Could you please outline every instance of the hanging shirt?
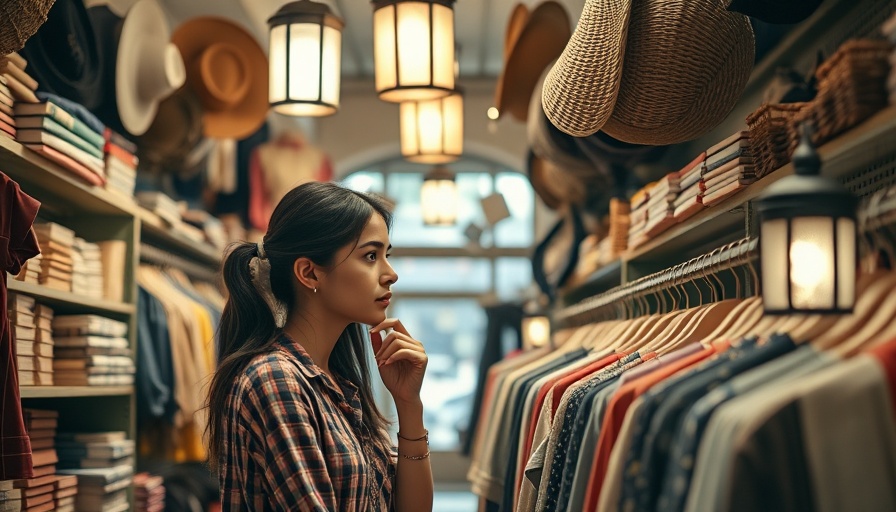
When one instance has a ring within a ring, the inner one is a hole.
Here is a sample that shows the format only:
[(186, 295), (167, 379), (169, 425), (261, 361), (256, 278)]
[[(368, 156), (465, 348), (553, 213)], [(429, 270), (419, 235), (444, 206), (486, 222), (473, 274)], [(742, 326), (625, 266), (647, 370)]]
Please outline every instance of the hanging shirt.
[(0, 480), (31, 478), (33, 474), (30, 440), (25, 430), (21, 407), (16, 356), (16, 344), (11, 331), (7, 311), (7, 273), (18, 274), (24, 262), (41, 252), (32, 227), (41, 203), (22, 192), (18, 184), (0, 172), (0, 196), (2, 200), (0, 211), (0, 254), (5, 262), (0, 293), (0, 375)]
[(363, 433), (363, 420), (359, 391), (353, 384), (342, 378), (332, 379), (317, 366), (300, 344), (283, 334), (275, 344), (272, 352), (255, 357), (234, 383), (226, 404), (222, 433), (224, 443), (219, 480), (221, 486), (223, 511), (342, 511), (373, 512), (391, 510), (395, 458)]

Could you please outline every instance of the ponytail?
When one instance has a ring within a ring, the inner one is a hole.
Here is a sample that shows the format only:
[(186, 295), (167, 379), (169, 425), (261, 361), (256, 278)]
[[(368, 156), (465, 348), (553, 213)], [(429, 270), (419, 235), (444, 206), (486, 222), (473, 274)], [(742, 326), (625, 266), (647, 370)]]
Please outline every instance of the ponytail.
[(259, 253), (255, 243), (238, 243), (231, 246), (232, 250), (225, 259), (222, 272), (225, 285), (229, 295), (220, 320), (218, 338), (218, 367), (211, 381), (208, 402), (210, 420), (207, 426), (209, 450), (209, 463), (213, 469), (217, 467), (222, 446), (226, 441), (222, 436), (222, 418), (215, 417), (223, 412), (233, 383), (249, 361), (256, 356), (269, 351), (278, 330), (271, 310), (253, 282), (250, 265)]

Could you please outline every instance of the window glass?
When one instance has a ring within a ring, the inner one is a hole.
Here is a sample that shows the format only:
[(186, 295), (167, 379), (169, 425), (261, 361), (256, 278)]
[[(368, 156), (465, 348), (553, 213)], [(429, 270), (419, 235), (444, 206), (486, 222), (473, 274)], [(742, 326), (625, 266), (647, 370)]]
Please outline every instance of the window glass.
[(483, 293), (491, 290), (491, 263), (488, 259), (459, 257), (455, 258), (411, 257), (392, 257), (390, 262), (400, 278), (393, 289), (397, 293), (405, 292), (424, 293), (429, 292), (433, 293), (458, 292)]
[(486, 320), (485, 313), (475, 299), (403, 299), (397, 298), (389, 314), (400, 319), (412, 336), (421, 341), (426, 348), (429, 360), (421, 394), (424, 405), (424, 423), (429, 431), (431, 449), (437, 451), (455, 450), (460, 446), (459, 430), (467, 427), (477, 380), (478, 364), (484, 338)]
[(495, 177), (496, 190), (503, 195), (511, 216), (501, 221), (495, 226), (494, 235), (494, 244), (499, 247), (529, 247), (533, 242), (534, 208), (534, 192), (526, 177), (520, 173), (510, 172), (502, 172)]
[(532, 276), (532, 262), (527, 258), (520, 258), (505, 257), (496, 259), (495, 272), (495, 287), (498, 297), (502, 300), (513, 300), (518, 298), (523, 290), (530, 286), (533, 281)]

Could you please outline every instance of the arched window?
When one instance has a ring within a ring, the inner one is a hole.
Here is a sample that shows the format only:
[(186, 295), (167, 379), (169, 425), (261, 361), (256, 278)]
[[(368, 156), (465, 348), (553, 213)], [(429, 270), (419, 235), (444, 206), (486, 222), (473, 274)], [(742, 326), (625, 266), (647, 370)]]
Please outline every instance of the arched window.
[[(423, 225), (420, 199), (423, 177), (430, 167), (406, 162), (399, 158), (368, 166), (346, 176), (341, 182), (351, 189), (382, 194), (396, 202), (391, 240), (394, 247), (391, 262), (400, 278), (393, 290), (395, 303), (388, 315), (400, 318), (411, 333), (425, 343), (430, 360), (422, 392), (432, 451), (454, 451), (459, 445), (459, 430), (467, 426), (486, 326), (482, 303), (515, 299), (532, 283), (529, 254), (534, 241), (535, 217), (534, 193), (525, 175), (513, 169), (473, 157), (466, 157), (448, 166), (455, 172), (458, 195), (458, 220), (455, 226), (437, 227)], [(477, 245), (472, 245), (463, 232), (471, 222), (486, 226), (479, 200), (495, 192), (502, 193), (512, 217), (500, 221), (492, 232), (486, 231)]]

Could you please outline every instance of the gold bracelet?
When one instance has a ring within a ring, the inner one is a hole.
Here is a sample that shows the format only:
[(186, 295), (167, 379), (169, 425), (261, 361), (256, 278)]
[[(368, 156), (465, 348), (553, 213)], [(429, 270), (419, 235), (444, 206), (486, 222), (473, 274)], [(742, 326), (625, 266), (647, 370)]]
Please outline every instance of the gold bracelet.
[(417, 456), (410, 456), (402, 454), (400, 454), (402, 457), (408, 460), (422, 460), (426, 459), (430, 457), (431, 452), (428, 450), (425, 454)]
[(414, 439), (408, 438), (404, 436), (399, 432), (398, 431), (397, 436), (399, 439), (403, 439), (407, 441), (415, 442), (420, 441), (424, 441), (424, 440), (428, 443), (428, 430), (424, 429), (425, 434), (422, 437)]

